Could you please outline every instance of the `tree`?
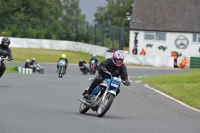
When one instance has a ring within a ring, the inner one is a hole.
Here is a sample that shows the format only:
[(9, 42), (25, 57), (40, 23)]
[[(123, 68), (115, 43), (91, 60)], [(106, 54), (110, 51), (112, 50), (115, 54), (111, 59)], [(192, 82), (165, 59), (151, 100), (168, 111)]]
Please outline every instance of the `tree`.
[(107, 0), (108, 2), (107, 6), (102, 6), (98, 7), (97, 11), (94, 15), (95, 19), (94, 18), (94, 22), (101, 23), (108, 25), (112, 25), (120, 27), (123, 27), (125, 30), (126, 35), (125, 38), (125, 46), (128, 46), (129, 42), (129, 32), (130, 22), (131, 21), (127, 20), (126, 15), (127, 12), (131, 13), (132, 9), (133, 0)]
[[(78, 31), (83, 31), (85, 30), (79, 26), (83, 25), (79, 23), (85, 23), (85, 16), (81, 14), (81, 11), (79, 7), (79, 0), (39, 0), (35, 1), (31, 0), (0, 0), (1, 7), (0, 10), (0, 21), (1, 23), (0, 28), (0, 32), (5, 32), (7, 36), (20, 37), (36, 38), (57, 39), (67, 39), (67, 34), (71, 27), (71, 32), (75, 33), (76, 37), (85, 35), (79, 35), (84, 33)], [(66, 28), (69, 26), (69, 29)], [(69, 25), (67, 24), (69, 21)], [(79, 40), (77, 37), (77, 41)]]
[(81, 10), (79, 6), (80, 2), (80, 0), (62, 0), (62, 4), (63, 12), (62, 19), (66, 21), (77, 22), (86, 22), (85, 19), (85, 15), (83, 15), (81, 14)]
[[(81, 13), (81, 9), (79, 7), (80, 1), (78, 0), (62, 0), (63, 9), (63, 13), (62, 17), (61, 17), (66, 26), (65, 26), (67, 30), (67, 38), (71, 38), (74, 41), (80, 41), (84, 40), (85, 36), (86, 33), (84, 32), (87, 27), (85, 19), (85, 15), (82, 15)], [(76, 36), (75, 38), (73, 37)]]
[(31, 18), (48, 19), (58, 19), (62, 14), (62, 8), (61, 1), (59, 0), (37, 0), (37, 3), (36, 1), (28, 0), (2, 0), (0, 1), (2, 8), (0, 8), (0, 13), (1, 17), (8, 18), (17, 15), (15, 14), (20, 14), (26, 17), (27, 18)]

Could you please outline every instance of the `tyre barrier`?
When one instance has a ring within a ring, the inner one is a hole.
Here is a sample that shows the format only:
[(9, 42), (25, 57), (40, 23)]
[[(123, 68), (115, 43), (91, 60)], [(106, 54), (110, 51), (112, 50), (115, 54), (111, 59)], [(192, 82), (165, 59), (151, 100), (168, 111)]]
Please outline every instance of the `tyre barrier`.
[(15, 69), (21, 74), (32, 74), (32, 69), (20, 67), (19, 66), (15, 66)]

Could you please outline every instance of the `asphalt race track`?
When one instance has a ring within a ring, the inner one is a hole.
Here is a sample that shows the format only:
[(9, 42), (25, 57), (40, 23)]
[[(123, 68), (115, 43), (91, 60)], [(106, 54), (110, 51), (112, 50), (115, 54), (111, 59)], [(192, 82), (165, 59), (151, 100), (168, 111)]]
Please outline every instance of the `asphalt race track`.
[[(142, 84), (134, 82), (131, 82), (131, 86), (127, 87), (121, 84), (121, 92), (115, 99), (110, 109), (103, 118), (96, 117), (96, 113), (92, 111), (89, 111), (85, 114), (79, 114), (79, 107), (80, 103), (77, 99), (82, 93), (85, 88), (89, 83), (88, 78), (95, 76), (87, 75), (83, 75), (79, 70), (78, 65), (68, 65), (67, 74), (62, 78), (58, 78), (58, 74), (56, 72), (56, 64), (41, 64), (44, 68), (44, 74), (35, 74), (29, 75), (5, 73), (0, 80), (0, 133), (200, 133), (200, 112), (188, 108), (152, 90), (147, 88)], [(128, 67), (129, 76), (146, 76), (173, 73), (180, 73), (185, 71), (178, 69), (156, 68), (136, 67), (138, 68)], [(23, 66), (23, 64), (17, 63), (7, 63), (7, 65), (19, 65)]]

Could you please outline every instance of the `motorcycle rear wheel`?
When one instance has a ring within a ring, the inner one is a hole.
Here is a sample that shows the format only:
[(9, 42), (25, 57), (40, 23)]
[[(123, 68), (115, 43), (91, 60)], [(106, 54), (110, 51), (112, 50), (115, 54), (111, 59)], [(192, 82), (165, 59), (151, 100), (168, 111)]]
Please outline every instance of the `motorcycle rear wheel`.
[(113, 101), (115, 97), (113, 94), (108, 94), (103, 102), (102, 100), (97, 110), (97, 117), (103, 117), (110, 108), (110, 106), (111, 106)]

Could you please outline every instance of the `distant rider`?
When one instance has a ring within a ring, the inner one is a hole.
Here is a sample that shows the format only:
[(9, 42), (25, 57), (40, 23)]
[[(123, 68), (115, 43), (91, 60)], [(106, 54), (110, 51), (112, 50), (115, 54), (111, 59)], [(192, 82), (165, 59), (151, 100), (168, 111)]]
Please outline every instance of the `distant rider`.
[(68, 61), (65, 54), (62, 54), (58, 61), (57, 62), (57, 73), (58, 71), (59, 66), (58, 63), (60, 60), (64, 60), (65, 62), (65, 70), (64, 74), (66, 74), (67, 67), (68, 63)]
[(36, 71), (36, 67), (37, 61), (36, 63), (35, 58), (32, 58), (31, 62), (30, 63), (31, 66), (30, 66), (33, 70), (34, 73)]
[(24, 69), (25, 68), (31, 68), (32, 69), (31, 65), (30, 64), (30, 60), (28, 58), (25, 63)]
[[(128, 81), (128, 76), (126, 66), (123, 62), (124, 58), (123, 52), (119, 51), (114, 52), (114, 53), (112, 58), (107, 58), (106, 60), (99, 64), (98, 69), (97, 67), (98, 73), (98, 74), (93, 81), (90, 86), (88, 90), (88, 91), (83, 93), (85, 99), (90, 99), (90, 95), (96, 86), (102, 82), (105, 78), (109, 77), (109, 75), (105, 73), (106, 69), (108, 72), (111, 72), (112, 76), (118, 77), (120, 76), (126, 86), (129, 86), (130, 84), (129, 79)], [(117, 94), (120, 92), (119, 88)]]
[(95, 53), (94, 55), (93, 53), (93, 55), (89, 62), (90, 65), (89, 65), (91, 69), (91, 61), (94, 60), (96, 65), (98, 66), (98, 60)]
[[(81, 71), (85, 71), (85, 69), (90, 69), (86, 66), (86, 62), (81, 59), (79, 61), (79, 66)], [(83, 70), (83, 68), (84, 68), (84, 69)]]
[(35, 60), (35, 58), (31, 58), (33, 59), (31, 60), (30, 65), (34, 65), (36, 62), (37, 65), (37, 62)]
[[(11, 48), (10, 50), (9, 46), (11, 42), (9, 38), (8, 37), (4, 37), (1, 42), (0, 47), (0, 57), (6, 58), (8, 55), (8, 61), (9, 61), (13, 60)], [(6, 67), (3, 61), (2, 59), (0, 67), (0, 79), (1, 77), (4, 73), (6, 69)]]
[(79, 67), (85, 66), (86, 62), (81, 59), (79, 61)]

